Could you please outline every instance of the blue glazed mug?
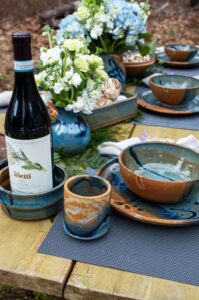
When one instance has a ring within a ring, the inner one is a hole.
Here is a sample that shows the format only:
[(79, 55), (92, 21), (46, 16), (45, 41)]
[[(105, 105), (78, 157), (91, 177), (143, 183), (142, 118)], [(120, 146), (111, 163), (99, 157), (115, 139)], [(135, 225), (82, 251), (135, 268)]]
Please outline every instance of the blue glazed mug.
[(64, 225), (66, 233), (76, 238), (83, 239), (94, 239), (102, 236), (108, 231), (110, 223), (110, 206), (111, 186), (109, 182), (102, 178), (97, 176), (79, 175), (81, 176), (75, 176), (66, 181), (64, 188)]

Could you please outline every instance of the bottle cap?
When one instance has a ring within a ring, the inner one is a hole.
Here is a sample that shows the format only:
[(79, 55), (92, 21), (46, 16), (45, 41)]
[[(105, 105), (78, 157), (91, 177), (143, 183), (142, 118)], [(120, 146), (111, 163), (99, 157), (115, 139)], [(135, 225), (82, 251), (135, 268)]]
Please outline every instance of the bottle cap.
[(14, 32), (12, 35), (12, 39), (13, 43), (17, 44), (21, 44), (29, 42), (30, 44), (31, 40), (31, 36), (29, 32)]
[(14, 59), (17, 61), (32, 60), (31, 49), (31, 36), (29, 32), (14, 32), (12, 35), (12, 39), (14, 50)]

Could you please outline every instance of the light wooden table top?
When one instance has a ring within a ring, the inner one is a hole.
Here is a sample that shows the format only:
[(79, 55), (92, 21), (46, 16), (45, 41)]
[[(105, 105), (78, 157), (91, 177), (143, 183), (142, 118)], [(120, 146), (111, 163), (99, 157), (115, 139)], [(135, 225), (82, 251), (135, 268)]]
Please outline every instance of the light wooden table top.
[[(61, 296), (63, 295), (64, 299), (79, 300), (117, 299), (152, 300), (199, 300), (199, 287), (132, 273), (125, 272), (113, 269), (76, 262), (69, 260), (37, 253), (37, 250), (52, 225), (49, 219), (35, 222), (29, 222), (13, 220), (7, 217), (0, 209), (0, 282), (22, 288), (38, 291), (52, 295)], [(147, 130), (151, 139), (169, 138), (174, 140), (192, 133), (199, 139), (199, 132), (139, 125), (127, 127), (126, 134), (123, 133), (122, 138), (128, 137), (130, 133), (134, 136), (138, 136), (145, 129)], [(3, 115), (0, 114), (0, 131), (2, 131)]]

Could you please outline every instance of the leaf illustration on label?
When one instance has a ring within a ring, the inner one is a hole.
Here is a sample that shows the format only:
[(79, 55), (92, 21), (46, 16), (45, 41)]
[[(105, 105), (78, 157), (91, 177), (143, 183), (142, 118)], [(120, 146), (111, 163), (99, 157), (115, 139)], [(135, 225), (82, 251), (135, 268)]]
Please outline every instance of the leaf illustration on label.
[(29, 160), (28, 158), (22, 150), (23, 149), (18, 149), (20, 150), (16, 152), (10, 144), (7, 144), (8, 151), (11, 163), (14, 164), (16, 161), (20, 163), (25, 163), (25, 165), (21, 166), (23, 169), (30, 170), (46, 171), (46, 169), (42, 167), (39, 163), (35, 163)]

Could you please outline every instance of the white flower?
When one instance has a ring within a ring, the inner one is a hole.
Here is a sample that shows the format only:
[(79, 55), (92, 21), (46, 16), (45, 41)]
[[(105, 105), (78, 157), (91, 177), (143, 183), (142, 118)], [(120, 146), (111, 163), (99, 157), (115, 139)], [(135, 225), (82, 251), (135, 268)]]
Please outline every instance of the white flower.
[(111, 20), (107, 22), (107, 27), (110, 31), (111, 30), (114, 28), (114, 24)]
[(52, 75), (48, 76), (48, 80), (51, 81), (55, 80), (54, 79), (54, 77), (55, 76)]
[(106, 15), (102, 13), (97, 13), (95, 16), (95, 17), (99, 22), (106, 23), (107, 21), (107, 15)]
[(98, 25), (95, 25), (92, 29), (90, 33), (91, 37), (93, 38), (91, 39), (96, 39), (100, 36), (102, 35), (103, 29), (103, 28)]
[(68, 67), (72, 65), (72, 61), (70, 57), (67, 57), (66, 60), (66, 66)]
[(88, 62), (93, 65), (97, 68), (102, 69), (104, 68), (104, 66), (102, 58), (96, 55), (90, 54), (92, 55), (89, 55), (85, 56)]
[(88, 79), (87, 84), (87, 89), (89, 90), (93, 90), (95, 85), (95, 81), (91, 79)]
[(84, 106), (84, 99), (79, 97), (78, 97), (77, 101), (75, 103), (67, 105), (66, 110), (69, 111), (73, 111), (75, 113), (81, 112), (83, 110)]
[(81, 20), (79, 21), (87, 19), (90, 15), (89, 11), (86, 7), (82, 6), (83, 7), (79, 7), (77, 11), (77, 16), (78, 20)]
[(42, 81), (44, 81), (47, 76), (47, 73), (44, 71), (41, 72), (35, 75), (35, 80), (37, 85), (39, 86), (40, 85)]
[(92, 19), (90, 18), (88, 19), (87, 20), (85, 26), (86, 30), (90, 31), (91, 27)]
[(49, 64), (55, 63), (56, 62), (61, 61), (60, 56), (61, 50), (59, 46), (55, 46), (54, 48), (51, 48), (46, 51), (42, 50), (40, 58), (42, 62), (44, 65)]
[(83, 42), (77, 39), (66, 39), (63, 45), (64, 45), (64, 47), (70, 51), (78, 51), (83, 48), (85, 47)]
[(73, 76), (74, 74), (73, 69), (70, 69), (70, 71), (67, 71), (65, 74), (64, 79), (67, 83), (69, 79), (70, 80)]
[(55, 85), (53, 87), (53, 89), (56, 94), (60, 94), (63, 89), (63, 84), (59, 82), (55, 83)]
[(77, 73), (75, 73), (72, 78), (72, 84), (76, 87), (77, 87), (81, 84), (82, 80), (79, 74)]
[(40, 93), (40, 97), (41, 95), (43, 102), (44, 100), (45, 105), (47, 105), (49, 101), (51, 101), (53, 98), (52, 94), (50, 93), (52, 92), (46, 91), (41, 91)]

